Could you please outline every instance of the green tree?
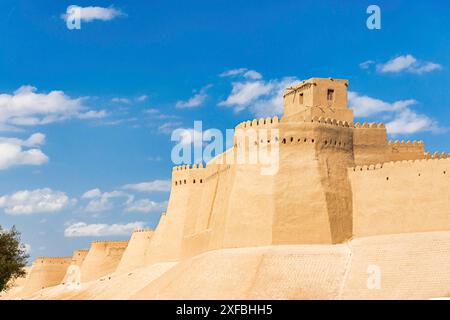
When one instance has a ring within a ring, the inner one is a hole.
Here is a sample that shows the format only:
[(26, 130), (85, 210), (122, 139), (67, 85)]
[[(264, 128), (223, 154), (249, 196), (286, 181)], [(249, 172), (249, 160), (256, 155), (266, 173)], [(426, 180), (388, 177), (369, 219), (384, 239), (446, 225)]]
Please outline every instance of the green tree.
[(26, 266), (29, 256), (26, 251), (25, 246), (22, 245), (20, 241), (20, 233), (16, 229), (14, 225), (9, 231), (5, 230), (0, 226), (0, 292), (8, 289), (11, 285), (14, 279), (24, 276), (26, 273), (24, 267)]

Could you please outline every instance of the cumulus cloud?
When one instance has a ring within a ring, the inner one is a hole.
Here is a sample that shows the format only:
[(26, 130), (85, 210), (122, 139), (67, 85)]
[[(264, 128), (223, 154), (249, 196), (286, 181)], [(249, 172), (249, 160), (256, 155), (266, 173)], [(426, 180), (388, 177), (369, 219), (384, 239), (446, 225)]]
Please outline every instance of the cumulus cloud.
[(162, 192), (166, 192), (170, 191), (171, 187), (171, 181), (167, 180), (155, 180), (151, 181), (132, 184), (127, 184), (122, 187), (124, 189), (136, 191), (141, 192), (153, 192), (157, 191)]
[(194, 94), (192, 97), (185, 101), (179, 100), (181, 101), (177, 101), (176, 106), (178, 108), (193, 108), (201, 106), (205, 101), (208, 96), (207, 94), (207, 90), (212, 86), (210, 85), (206, 85), (208, 86), (203, 87), (199, 92)]
[(166, 210), (167, 206), (167, 201), (161, 202), (156, 202), (149, 199), (141, 199), (139, 200), (133, 201), (127, 204), (125, 211), (128, 212), (150, 213), (160, 213)]
[(10, 138), (0, 137), (0, 170), (4, 170), (14, 166), (25, 165), (41, 165), (48, 162), (48, 158), (39, 148), (45, 141), (45, 135), (41, 133), (36, 133), (31, 135), (28, 139), (24, 140), (16, 138)]
[(247, 109), (257, 117), (264, 117), (276, 115), (281, 115), (283, 112), (283, 93), (286, 88), (298, 82), (299, 80), (293, 77), (287, 77), (280, 79), (262, 80), (261, 77), (245, 77), (245, 73), (241, 73), (233, 72), (232, 75), (244, 75), (243, 79), (232, 83), (232, 90), (228, 97), (223, 101), (219, 102), (219, 106), (232, 107), (236, 113), (246, 109)]
[(66, 208), (75, 203), (76, 199), (70, 199), (64, 192), (58, 191), (54, 191), (49, 188), (42, 188), (44, 189), (24, 190), (0, 197), (0, 208), (3, 208), (5, 213), (12, 215), (29, 215), (37, 213), (55, 213), (61, 211)]
[(82, 21), (86, 22), (90, 22), (96, 20), (104, 21), (108, 21), (120, 16), (126, 15), (121, 11), (113, 7), (108, 8), (95, 6), (81, 7), (76, 5), (72, 5), (67, 7), (65, 14), (62, 14), (61, 18), (66, 21), (72, 21), (76, 19), (80, 19)]
[(84, 222), (79, 222), (73, 223), (66, 227), (64, 233), (65, 237), (92, 237), (115, 236), (125, 236), (130, 234), (136, 229), (140, 229), (145, 226), (145, 222), (139, 221), (123, 224), (88, 224)]
[(400, 112), (390, 121), (386, 125), (387, 131), (391, 134), (395, 135), (402, 134), (412, 134), (416, 132), (425, 131), (430, 131), (436, 133), (443, 131), (443, 129), (439, 127), (438, 123), (434, 120), (423, 114), (419, 114), (412, 110), (406, 108)]
[(32, 86), (22, 86), (12, 94), (4, 93), (0, 94), (0, 127), (6, 127), (11, 129), (15, 127), (25, 126), (42, 125), (73, 118), (88, 119), (105, 117), (107, 114), (105, 110), (97, 111), (90, 110), (82, 104), (88, 99), (88, 97), (72, 98), (61, 91), (51, 91), (48, 93), (38, 93), (36, 88)]
[(96, 213), (111, 210), (115, 207), (115, 203), (112, 199), (122, 198), (126, 198), (126, 202), (131, 202), (134, 198), (133, 196), (121, 191), (102, 192), (100, 189), (96, 188), (96, 189), (89, 190), (84, 193), (81, 198), (90, 200), (84, 208), (85, 212)]
[(236, 68), (238, 69), (233, 69), (225, 71), (218, 76), (223, 77), (228, 77), (243, 76), (243, 77), (248, 79), (257, 80), (262, 78), (262, 75), (258, 72), (254, 70), (250, 70), (246, 68)]
[(381, 73), (394, 73), (407, 72), (417, 74), (421, 74), (430, 72), (441, 69), (442, 67), (441, 65), (433, 62), (423, 61), (416, 59), (411, 53), (406, 55), (401, 55), (391, 59), (385, 63), (377, 64), (377, 71)]
[(349, 92), (348, 95), (349, 107), (354, 110), (355, 117), (369, 117), (377, 115), (383, 115), (387, 120), (386, 127), (389, 134), (397, 135), (402, 134), (410, 134), (421, 131), (428, 131), (436, 133), (440, 132), (443, 130), (436, 121), (426, 115), (418, 113), (411, 108), (413, 105), (417, 104), (417, 101), (413, 99), (401, 100), (390, 103), (382, 100), (365, 95), (361, 95), (355, 92)]
[(385, 112), (393, 112), (401, 110), (417, 103), (417, 101), (413, 99), (401, 100), (391, 103), (386, 102), (376, 98), (370, 97), (366, 95), (360, 95), (356, 92), (348, 91), (348, 97), (349, 107), (353, 109), (355, 117), (367, 117)]

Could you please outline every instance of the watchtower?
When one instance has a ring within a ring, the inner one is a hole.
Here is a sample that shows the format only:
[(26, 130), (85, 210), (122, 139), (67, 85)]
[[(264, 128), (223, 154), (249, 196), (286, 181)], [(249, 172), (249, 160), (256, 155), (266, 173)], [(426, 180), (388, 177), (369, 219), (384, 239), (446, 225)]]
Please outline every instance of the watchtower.
[(348, 108), (348, 80), (328, 78), (312, 78), (301, 82), (297, 85), (287, 88), (284, 94), (284, 115), (283, 119), (288, 122), (302, 121), (309, 118), (318, 117), (329, 118), (348, 122), (349, 124), (353, 124), (353, 110)]

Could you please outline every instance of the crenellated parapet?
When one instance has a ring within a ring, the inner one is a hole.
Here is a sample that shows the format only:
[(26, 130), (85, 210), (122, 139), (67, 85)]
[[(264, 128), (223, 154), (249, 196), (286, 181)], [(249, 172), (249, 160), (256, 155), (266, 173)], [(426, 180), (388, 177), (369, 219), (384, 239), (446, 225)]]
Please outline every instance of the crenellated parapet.
[(72, 259), (72, 257), (54, 257), (40, 256), (42, 257), (37, 257), (36, 259), (33, 263), (33, 265), (59, 265), (70, 264)]
[(427, 153), (425, 158), (423, 159), (402, 160), (396, 161), (391, 161), (387, 162), (368, 165), (361, 165), (350, 168), (351, 171), (356, 172), (361, 172), (381, 169), (385, 168), (406, 167), (411, 166), (415, 164), (427, 165), (427, 164), (431, 165), (437, 163), (434, 161), (447, 161), (450, 165), (450, 158), (446, 152), (440, 153), (436, 152), (433, 154)]
[(256, 119), (250, 120), (239, 123), (235, 128), (238, 129), (247, 129), (251, 128), (255, 129), (273, 127), (277, 125), (280, 121), (277, 115), (273, 117), (271, 117)]
[(140, 229), (136, 229), (132, 232), (135, 233), (144, 233), (153, 232), (153, 229), (149, 228), (144, 228)]
[(360, 123), (358, 122), (354, 124), (354, 128), (359, 129), (384, 129), (386, 128), (384, 123), (377, 123), (371, 122), (373, 123), (366, 123), (368, 122)]
[(128, 245), (128, 241), (123, 240), (96, 240), (91, 242), (91, 246), (94, 247), (125, 247)]

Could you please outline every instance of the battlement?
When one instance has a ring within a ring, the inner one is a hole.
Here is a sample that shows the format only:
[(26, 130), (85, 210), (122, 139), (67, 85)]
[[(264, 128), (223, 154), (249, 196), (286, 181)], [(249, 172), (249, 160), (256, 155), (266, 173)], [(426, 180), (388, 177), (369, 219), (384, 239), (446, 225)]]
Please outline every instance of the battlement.
[(132, 232), (135, 233), (142, 233), (149, 232), (153, 232), (153, 229), (149, 228), (144, 228), (142, 229), (136, 229)]
[(245, 121), (240, 123), (235, 127), (236, 129), (249, 128), (266, 127), (278, 124), (280, 122), (278, 116), (273, 116), (275, 117), (271, 117), (256, 119)]
[(202, 163), (198, 164), (186, 165), (177, 166), (174, 166), (172, 169), (172, 171), (184, 171), (196, 169), (204, 169), (204, 167)]
[(438, 152), (433, 153), (435, 154), (427, 153), (427, 158), (421, 159), (404, 160), (396, 161), (390, 161), (390, 162), (367, 165), (357, 166), (350, 168), (352, 171), (357, 172), (387, 168), (406, 166), (413, 164), (430, 164), (434, 163), (433, 161), (445, 160), (446, 161), (450, 160), (448, 156), (446, 152), (442, 152), (440, 155)]
[(34, 260), (33, 265), (38, 265), (47, 264), (45, 265), (54, 264), (70, 264), (72, 259), (72, 257), (57, 257), (39, 256), (41, 257), (37, 257), (35, 261)]
[(361, 123), (357, 122), (356, 124), (355, 122), (354, 128), (359, 129), (363, 128), (378, 129), (385, 129), (385, 124), (383, 123), (366, 123), (368, 122)]
[(125, 247), (128, 245), (128, 241), (107, 240), (96, 240), (91, 242), (91, 246), (98, 247), (98, 246), (113, 247)]

